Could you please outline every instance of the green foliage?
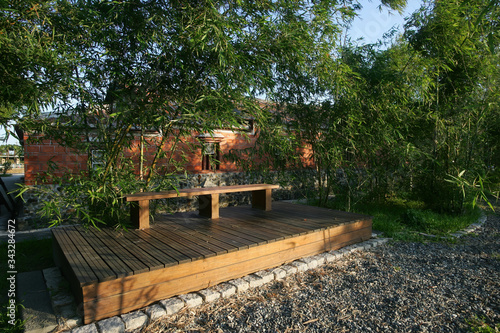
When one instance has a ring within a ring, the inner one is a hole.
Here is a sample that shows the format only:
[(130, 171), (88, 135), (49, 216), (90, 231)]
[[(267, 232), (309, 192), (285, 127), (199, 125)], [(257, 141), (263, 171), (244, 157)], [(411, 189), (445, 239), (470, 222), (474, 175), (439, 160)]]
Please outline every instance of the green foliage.
[[(231, 152), (226, 158), (238, 162), (248, 170), (273, 170), (315, 168), (319, 202), (325, 206), (333, 193), (344, 210), (350, 210), (359, 202), (376, 201), (395, 196), (423, 201), (428, 209), (460, 215), (477, 199), (477, 183), (485, 193), (499, 184), (493, 177), (489, 190), (484, 181), (488, 170), (498, 173), (500, 160), (499, 57), (499, 6), (495, 0), (451, 1), (427, 1), (407, 22), (404, 35), (394, 39), (393, 45), (382, 51), (376, 44), (354, 47), (342, 36), (360, 7), (356, 1), (274, 1), (240, 2), (205, 0), (195, 3), (168, 1), (143, 2), (138, 0), (115, 2), (89, 1), (23, 2), (2, 3), (2, 22), (0, 28), (1, 58), (14, 69), (1, 78), (0, 107), (14, 109), (28, 115), (40, 105), (54, 107), (50, 117), (24, 117), (19, 120), (24, 130), (60, 144), (72, 152), (89, 154), (87, 172), (80, 175), (69, 172), (59, 182), (67, 188), (63, 196), (54, 192), (44, 208), (44, 215), (56, 224), (69, 217), (56, 212), (67, 207), (74, 218), (83, 219), (87, 225), (118, 224), (126, 216), (120, 198), (126, 192), (175, 188), (175, 175), (184, 172), (182, 151), (201, 148), (199, 143), (184, 143), (182, 138), (204, 133), (211, 134), (218, 128), (237, 128), (248, 119), (255, 119), (259, 129), (258, 145), (244, 152)], [(92, 164), (91, 151), (98, 151), (104, 161), (96, 170)], [(381, 1), (395, 10), (401, 10), (404, 1)], [(138, 139), (142, 148), (132, 158), (121, 153), (133, 150)], [(273, 104), (263, 108), (256, 98), (265, 95)], [(153, 159), (145, 160), (144, 148), (153, 151)], [(50, 180), (59, 179), (60, 171), (45, 175)], [(464, 179), (452, 179), (463, 170), (468, 170)]]
[(20, 333), (24, 332), (25, 321), (21, 319), (21, 313), (22, 305), (16, 302), (15, 307), (15, 321), (8, 315), (10, 310), (8, 309), (9, 303), (3, 304), (0, 307), (0, 330), (5, 333), (9, 332), (10, 333)]
[(476, 222), (480, 216), (481, 212), (478, 208), (468, 210), (460, 216), (456, 216), (444, 213), (437, 213), (428, 209), (422, 201), (411, 201), (394, 198), (388, 200), (375, 203), (364, 202), (357, 205), (353, 208), (353, 211), (366, 214), (373, 216), (373, 229), (382, 232), (387, 236), (395, 239), (409, 241), (416, 241), (433, 240), (422, 235), (422, 233), (444, 237), (452, 233), (463, 229), (471, 224)]
[(475, 316), (469, 320), (466, 320), (466, 321), (470, 328), (472, 332), (489, 333), (495, 333), (500, 332), (500, 324), (496, 324), (492, 323), (488, 320), (486, 318), (482, 317)]
[(8, 161), (5, 161), (2, 165), (1, 167), (3, 175), (6, 175), (8, 171), (12, 169), (12, 162)]
[[(7, 145), (0, 145), (0, 154), (5, 155), (12, 155), (23, 156), (24, 154), (23, 147), (19, 145), (16, 145), (11, 144)], [(11, 153), (12, 151), (13, 153), (13, 154)]]
[(67, 14), (62, 10), (62, 1), (39, 1), (27, 0), (25, 1), (0, 1), (0, 120), (3, 125), (17, 113), (30, 114), (38, 112), (40, 107), (53, 102), (56, 98), (64, 96), (65, 90), (72, 70), (71, 61), (74, 55), (68, 49), (65, 38), (53, 23), (54, 16)]
[[(198, 144), (186, 145), (184, 138), (203, 133), (211, 134), (217, 128), (236, 128), (251, 117), (263, 125), (268, 119), (255, 97), (260, 94), (275, 96), (279, 102), (306, 100), (309, 95), (308, 89), (320, 90), (330, 85), (329, 78), (334, 72), (332, 57), (328, 54), (340, 35), (339, 24), (353, 17), (356, 4), (340, 5), (333, 1), (313, 3), (305, 1), (282, 1), (240, 2), (205, 0), (196, 4), (174, 1), (159, 1), (147, 3), (135, 0), (124, 2), (80, 1), (56, 2), (48, 13), (51, 27), (66, 38), (67, 45), (62, 49), (71, 52), (74, 68), (64, 82), (69, 82), (54, 106), (54, 113), (48, 117), (26, 117), (20, 120), (24, 129), (34, 137), (40, 135), (41, 140), (52, 140), (76, 153), (98, 151), (104, 158), (102, 169), (96, 172), (88, 162), (89, 180), (84, 175), (62, 177), (59, 182), (66, 188), (64, 194), (52, 193), (42, 213), (56, 225), (68, 217), (56, 212), (67, 207), (74, 218), (82, 219), (89, 225), (122, 223), (120, 196), (131, 191), (174, 188), (175, 184), (171, 175), (183, 173), (182, 157), (177, 151), (200, 148)], [(146, 161), (141, 149), (138, 181), (132, 178), (137, 169), (127, 164), (127, 158), (121, 152), (132, 149), (138, 137), (144, 145), (154, 151), (153, 158)], [(287, 154), (297, 146), (295, 139), (281, 155)], [(53, 172), (45, 177), (54, 181), (61, 173)], [(286, 129), (271, 131), (279, 137)], [(155, 134), (156, 139), (147, 139), (144, 134)], [(390, 1), (394, 6), (402, 1)]]
[(490, 177), (478, 175), (470, 182), (465, 175), (466, 171), (462, 170), (457, 176), (450, 175), (447, 181), (457, 186), (461, 191), (464, 198), (468, 196), (472, 197), (472, 200), (467, 200), (472, 202), (473, 207), (475, 207), (479, 201), (483, 201), (489, 206), (492, 211), (496, 211), (495, 210), (489, 198), (495, 198), (498, 200), (500, 193), (500, 188), (494, 178), (490, 181)]
[(497, 149), (487, 143), (498, 138), (498, 134), (491, 132), (499, 113), (498, 104), (499, 96), (491, 84), (496, 84), (500, 75), (498, 67), (498, 52), (491, 52), (491, 47), (498, 48), (499, 40), (495, 33), (499, 11), (498, 5), (491, 1), (456, 2), (448, 1), (428, 3), (419, 12), (415, 13), (407, 24), (406, 37), (415, 53), (414, 58), (420, 59), (425, 67), (428, 85), (421, 96), (425, 104), (429, 131), (411, 142), (426, 157), (421, 160), (419, 167), (415, 173), (415, 193), (432, 208), (460, 214), (466, 204), (475, 198), (474, 194), (469, 195), (470, 186), (465, 192), (447, 182), (449, 175), (457, 175), (463, 170), (468, 170), (469, 174), (484, 174), (491, 165), (491, 158)]
[(424, 228), (426, 223), (426, 218), (422, 212), (418, 210), (412, 209), (408, 209), (407, 211), (402, 214), (400, 218), (402, 223), (413, 229), (418, 230), (420, 230)]

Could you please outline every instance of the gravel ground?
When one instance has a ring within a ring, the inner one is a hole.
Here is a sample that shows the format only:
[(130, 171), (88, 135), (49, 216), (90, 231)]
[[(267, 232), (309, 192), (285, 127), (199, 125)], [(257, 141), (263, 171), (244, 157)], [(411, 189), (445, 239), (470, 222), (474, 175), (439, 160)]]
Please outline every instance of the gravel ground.
[(283, 280), (196, 308), (186, 309), (175, 315), (149, 325), (143, 332), (371, 332), (453, 332), (472, 331), (468, 322), (478, 317), (492, 326), (500, 323), (500, 216), (491, 214), (482, 228), (454, 242), (405, 243), (395, 242), (364, 252), (358, 252), (316, 269), (290, 276)]

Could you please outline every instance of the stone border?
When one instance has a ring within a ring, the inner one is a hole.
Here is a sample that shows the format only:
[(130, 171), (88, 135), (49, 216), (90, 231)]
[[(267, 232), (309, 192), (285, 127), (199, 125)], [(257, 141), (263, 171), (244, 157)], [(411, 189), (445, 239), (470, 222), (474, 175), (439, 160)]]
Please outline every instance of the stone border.
[(326, 263), (334, 262), (351, 253), (359, 251), (364, 251), (388, 242), (391, 238), (373, 238), (367, 241), (345, 247), (341, 249), (299, 259), (284, 265), (261, 271), (208, 288), (195, 292), (181, 295), (161, 301), (139, 310), (95, 322), (84, 326), (76, 327), (80, 323), (74, 318), (67, 320), (58, 318), (58, 322), (66, 323), (66, 329), (72, 329), (70, 333), (113, 333), (134, 332), (140, 330), (151, 322), (167, 316), (173, 315), (186, 308), (194, 308), (206, 303), (214, 302), (222, 298), (226, 298), (236, 294), (244, 292), (251, 288), (259, 287), (275, 280), (279, 280), (294, 274), (316, 268)]
[(454, 238), (459, 238), (463, 236), (473, 232), (482, 227), (487, 220), (487, 215), (483, 212), (481, 212), (481, 215), (476, 223), (471, 224), (471, 225), (464, 229), (451, 234), (451, 236), (456, 237)]
[[(79, 315), (74, 299), (64, 278), (57, 267), (44, 269), (43, 273), (51, 298), (53, 308), (57, 318), (59, 332), (71, 330), (70, 333), (132, 332), (140, 330), (151, 322), (167, 316), (173, 315), (185, 308), (191, 308), (216, 301), (221, 298), (227, 298), (237, 293), (241, 293), (253, 288), (261, 286), (275, 280), (279, 280), (294, 274), (316, 268), (326, 263), (334, 262), (351, 253), (366, 250), (387, 243), (391, 238), (381, 238), (379, 233), (373, 232), (370, 240), (345, 247), (338, 250), (326, 252), (313, 256), (302, 258), (281, 266), (257, 272), (244, 277), (228, 281), (212, 287), (195, 292), (177, 296), (155, 303), (142, 309), (118, 316), (113, 317), (82, 326), (82, 319)], [(449, 235), (455, 238), (459, 238), (480, 228), (487, 220), (487, 216), (483, 213), (477, 222), (462, 230)]]

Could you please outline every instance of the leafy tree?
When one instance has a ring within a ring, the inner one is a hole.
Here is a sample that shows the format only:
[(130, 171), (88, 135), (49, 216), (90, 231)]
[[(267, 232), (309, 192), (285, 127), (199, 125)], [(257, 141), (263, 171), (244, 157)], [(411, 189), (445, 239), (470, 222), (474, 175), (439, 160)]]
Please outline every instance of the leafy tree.
[(428, 132), (413, 143), (425, 158), (421, 161), (416, 176), (416, 190), (418, 195), (434, 208), (457, 213), (462, 211), (465, 202), (470, 201), (466, 195), (465, 200), (461, 192), (446, 180), (452, 175), (467, 175), (470, 180), (479, 176), (484, 177), (490, 157), (495, 154), (487, 143), (498, 140), (498, 133), (494, 134), (491, 129), (498, 117), (498, 91), (494, 87), (499, 78), (498, 55), (499, 37), (497, 33), (498, 29), (500, 9), (496, 1), (485, 1), (479, 0), (468, 2), (438, 1), (428, 3), (407, 22), (406, 38), (414, 50), (416, 58), (420, 58), (424, 64), (428, 83), (420, 96), (425, 104)]
[[(257, 147), (250, 152), (261, 157), (255, 159), (259, 164), (263, 157), (276, 169), (293, 167), (300, 168), (310, 164), (314, 166), (319, 193), (313, 192), (314, 197), (319, 196), (319, 204), (324, 205), (332, 193), (345, 198), (345, 208), (349, 210), (353, 200), (358, 200), (362, 189), (366, 184), (366, 178), (362, 177), (359, 166), (367, 161), (369, 152), (376, 151), (378, 146), (365, 139), (375, 133), (365, 111), (372, 109), (365, 107), (364, 93), (367, 86), (366, 80), (352, 68), (357, 62), (355, 52), (351, 52), (352, 47), (344, 44), (343, 33), (359, 9), (359, 4), (355, 2), (345, 2), (340, 6), (329, 7), (329, 11), (323, 11), (311, 22), (305, 17), (290, 26), (293, 31), (303, 30), (302, 26), (312, 26), (309, 42), (293, 46), (300, 49), (292, 59), (286, 58), (276, 65), (277, 71), (275, 83), (270, 95), (276, 106), (276, 111), (261, 124), (262, 132)], [(384, 2), (396, 9), (400, 9), (404, 2)]]
[[(493, 1), (478, 1), (462, 3), (450, 1), (428, 2), (407, 22), (405, 35), (400, 38), (387, 50), (379, 50), (376, 45), (368, 45), (357, 48), (339, 43), (338, 35), (332, 34), (334, 55), (331, 59), (318, 57), (305, 62), (286, 75), (294, 78), (290, 82), (283, 78), (274, 97), (280, 108), (277, 116), (282, 120), (269, 122), (269, 131), (281, 124), (280, 134), (267, 141), (271, 153), (279, 147), (284, 152), (273, 156), (289, 156), (299, 153), (301, 144), (306, 143), (316, 165), (321, 204), (325, 203), (330, 192), (344, 199), (343, 208), (350, 209), (352, 202), (366, 196), (370, 198), (383, 198), (389, 195), (411, 195), (425, 201), (430, 208), (448, 212), (460, 213), (473, 198), (463, 195), (462, 189), (448, 181), (457, 175), (467, 176), (468, 183), (478, 183), (477, 179), (484, 179), (485, 174), (498, 154), (498, 90), (494, 88), (498, 78), (498, 4)], [(296, 157), (283, 165), (304, 160)], [(320, 75), (313, 71), (317, 68), (326, 69)], [(283, 128), (294, 135), (285, 136)]]
[(55, 13), (60, 11), (59, 2), (27, 0), (19, 0), (9, 1), (1, 0), (0, 5), (0, 122), (5, 124), (17, 114), (30, 114), (39, 112), (40, 108), (45, 107), (56, 99), (63, 96), (70, 77), (67, 73), (69, 63), (73, 56), (66, 46), (65, 36), (61, 35), (52, 22), (52, 18)]
[[(207, 0), (194, 2), (133, 0), (128, 2), (74, 1), (57, 1), (58, 9), (51, 14), (51, 22), (67, 40), (69, 49), (77, 55), (70, 85), (54, 111), (58, 119), (23, 119), (25, 129), (46, 139), (54, 140), (76, 152), (101, 151), (105, 161), (101, 167), (81, 175), (70, 174), (59, 181), (75, 185), (74, 189), (48, 202), (45, 211), (48, 217), (67, 204), (73, 207), (74, 214), (85, 218), (88, 223), (125, 221), (121, 216), (123, 209), (118, 198), (124, 193), (141, 190), (167, 189), (175, 186), (175, 176), (182, 170), (176, 148), (190, 149), (181, 138), (197, 133), (212, 133), (217, 128), (237, 127), (249, 117), (255, 118), (263, 126), (270, 115), (264, 113), (255, 96), (262, 94), (273, 96), (281, 104), (305, 100), (313, 89), (319, 92), (328, 81), (333, 62), (330, 53), (339, 34), (338, 24), (352, 13), (352, 1), (340, 5), (335, 1), (308, 2), (304, 1), (244, 1), (240, 2)], [(143, 181), (130, 180), (136, 167), (122, 152), (131, 148), (138, 135), (145, 149), (154, 149), (154, 157), (147, 161), (139, 155)], [(148, 139), (143, 134), (148, 131), (159, 133), (157, 139)], [(64, 217), (60, 215), (53, 222), (59, 223)]]

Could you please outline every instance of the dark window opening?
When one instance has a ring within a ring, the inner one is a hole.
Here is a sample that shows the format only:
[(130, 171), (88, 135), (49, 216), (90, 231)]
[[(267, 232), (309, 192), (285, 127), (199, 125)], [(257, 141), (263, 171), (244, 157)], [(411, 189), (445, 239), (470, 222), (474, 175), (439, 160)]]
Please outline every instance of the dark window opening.
[(94, 170), (102, 168), (104, 168), (106, 164), (106, 162), (104, 154), (104, 150), (95, 149), (91, 149), (91, 169)]
[(205, 143), (203, 147), (202, 164), (202, 170), (220, 170), (220, 147), (219, 143)]

